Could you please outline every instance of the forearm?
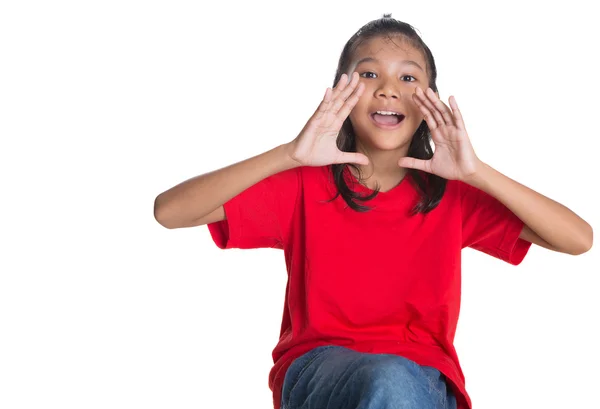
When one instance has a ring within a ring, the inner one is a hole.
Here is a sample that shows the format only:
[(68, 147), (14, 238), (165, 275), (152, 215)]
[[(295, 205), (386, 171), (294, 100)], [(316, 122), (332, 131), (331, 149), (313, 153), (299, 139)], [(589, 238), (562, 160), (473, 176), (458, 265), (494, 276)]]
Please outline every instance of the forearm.
[(154, 205), (154, 214), (157, 221), (164, 226), (184, 226), (208, 214), (253, 185), (266, 178), (277, 173), (299, 166), (297, 162), (290, 158), (288, 144), (284, 144), (261, 154), (218, 170), (213, 171), (187, 180), (173, 187), (157, 196)]
[(509, 178), (483, 162), (479, 162), (477, 171), (465, 182), (493, 196), (508, 208), (534, 232), (545, 241), (560, 251), (571, 254), (578, 254), (585, 251), (591, 247), (593, 239), (593, 234), (591, 226), (576, 214), (561, 204)]

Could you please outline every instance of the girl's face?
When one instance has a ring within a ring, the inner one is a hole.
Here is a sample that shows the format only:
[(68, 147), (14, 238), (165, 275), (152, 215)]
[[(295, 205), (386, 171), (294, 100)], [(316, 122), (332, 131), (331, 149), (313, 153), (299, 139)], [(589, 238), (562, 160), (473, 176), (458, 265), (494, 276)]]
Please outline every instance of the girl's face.
[[(420, 51), (407, 44), (399, 37), (394, 37), (393, 43), (389, 38), (378, 37), (365, 42), (356, 51), (349, 70), (348, 75), (355, 71), (360, 75), (360, 81), (364, 84), (365, 89), (358, 102), (351, 112), (349, 116), (359, 143), (369, 150), (390, 150), (403, 149), (407, 150), (413, 135), (423, 120), (423, 116), (412, 98), (416, 87), (426, 90), (429, 84), (425, 61)], [(378, 111), (391, 111), (399, 113), (403, 116), (391, 116), (374, 115)]]

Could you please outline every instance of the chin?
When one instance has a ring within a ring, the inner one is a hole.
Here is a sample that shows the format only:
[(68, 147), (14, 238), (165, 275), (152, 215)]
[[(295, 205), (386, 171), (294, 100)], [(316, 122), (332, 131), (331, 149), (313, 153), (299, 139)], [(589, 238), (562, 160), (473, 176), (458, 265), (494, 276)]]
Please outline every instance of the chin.
[(393, 134), (389, 132), (374, 132), (370, 131), (366, 137), (359, 137), (361, 143), (371, 149), (375, 149), (381, 151), (394, 151), (410, 145), (413, 134), (406, 136), (401, 133)]

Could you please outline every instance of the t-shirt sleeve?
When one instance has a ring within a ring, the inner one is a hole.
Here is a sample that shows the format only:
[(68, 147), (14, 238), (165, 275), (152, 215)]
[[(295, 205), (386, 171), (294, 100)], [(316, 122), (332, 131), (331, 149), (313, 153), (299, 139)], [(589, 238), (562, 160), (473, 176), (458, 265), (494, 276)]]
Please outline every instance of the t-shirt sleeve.
[(207, 224), (208, 229), (215, 244), (222, 249), (236, 248), (241, 249), (266, 248), (282, 248), (288, 235), (300, 187), (300, 168), (293, 168), (268, 177), (250, 187), (227, 202), (223, 206), (227, 219), (218, 222)]
[(524, 226), (524, 224), (514, 213), (494, 197), (466, 183), (460, 182), (459, 187), (461, 202), (462, 224), (462, 246), (475, 249), (514, 265), (520, 264), (531, 246), (531, 242), (518, 238)]

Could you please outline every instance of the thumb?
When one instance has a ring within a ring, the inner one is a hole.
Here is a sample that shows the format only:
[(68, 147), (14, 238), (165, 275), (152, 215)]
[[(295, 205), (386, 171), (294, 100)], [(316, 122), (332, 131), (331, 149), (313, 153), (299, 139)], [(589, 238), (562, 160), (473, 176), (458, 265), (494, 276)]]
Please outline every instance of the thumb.
[(334, 163), (353, 163), (362, 165), (366, 165), (365, 166), (369, 164), (369, 160), (367, 156), (361, 153), (352, 153), (344, 152), (343, 154), (339, 156), (338, 160)]
[(405, 168), (410, 168), (419, 170), (431, 173), (430, 169), (430, 165), (431, 161), (429, 160), (423, 160), (410, 157), (402, 157), (398, 162), (398, 166)]

